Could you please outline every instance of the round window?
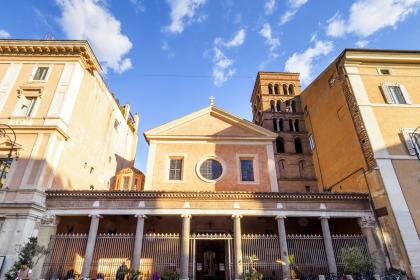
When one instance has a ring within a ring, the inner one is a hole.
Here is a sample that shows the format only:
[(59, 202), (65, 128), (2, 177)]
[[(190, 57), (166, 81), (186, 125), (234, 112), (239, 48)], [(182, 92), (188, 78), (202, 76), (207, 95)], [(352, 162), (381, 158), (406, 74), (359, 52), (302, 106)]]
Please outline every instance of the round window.
[(202, 163), (199, 168), (199, 172), (202, 177), (208, 180), (216, 180), (220, 178), (223, 172), (223, 168), (221, 163), (218, 161), (214, 159), (208, 159), (203, 162)]

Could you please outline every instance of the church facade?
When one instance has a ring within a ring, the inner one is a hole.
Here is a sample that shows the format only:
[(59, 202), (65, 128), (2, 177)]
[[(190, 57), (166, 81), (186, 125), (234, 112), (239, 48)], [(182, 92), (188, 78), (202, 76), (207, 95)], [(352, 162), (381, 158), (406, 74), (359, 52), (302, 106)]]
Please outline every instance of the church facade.
[[(138, 116), (130, 116), (129, 105), (121, 106), (108, 90), (99, 75), (100, 67), (86, 41), (19, 41), (0, 41), (0, 71), (2, 98), (8, 101), (1, 111), (2, 120), (11, 127), (4, 132), (18, 131), (14, 153), (26, 156), (2, 160), (6, 171), (0, 191), (0, 256), (6, 256), (0, 272), (0, 278), (6, 273), (16, 257), (15, 250), (31, 236), (36, 236), (40, 244), (48, 248), (48, 254), (42, 255), (34, 268), (35, 279), (113, 279), (124, 263), (127, 268), (140, 272), (144, 280), (176, 273), (183, 279), (242, 279), (253, 269), (272, 279), (290, 279), (305, 275), (324, 275), (344, 272), (341, 248), (357, 247), (365, 254), (375, 258), (376, 273), (381, 274), (390, 267), (389, 252), (393, 247), (386, 241), (368, 190), (360, 188), (356, 181), (338, 192), (323, 184), (314, 150), (316, 127), (308, 124), (306, 108), (302, 105), (300, 83), (297, 73), (259, 72), (251, 95), (252, 123), (216, 106), (213, 98), (208, 107), (144, 132), (149, 148), (147, 167), (144, 174), (133, 166), (137, 136)], [(97, 107), (108, 119), (99, 126), (85, 109), (96, 100), (100, 100)], [(92, 127), (103, 134), (94, 141), (80, 130), (88, 130)], [(80, 146), (88, 158), (75, 159), (70, 156), (77, 152)], [(10, 144), (7, 140), (0, 149), (5, 155)]]

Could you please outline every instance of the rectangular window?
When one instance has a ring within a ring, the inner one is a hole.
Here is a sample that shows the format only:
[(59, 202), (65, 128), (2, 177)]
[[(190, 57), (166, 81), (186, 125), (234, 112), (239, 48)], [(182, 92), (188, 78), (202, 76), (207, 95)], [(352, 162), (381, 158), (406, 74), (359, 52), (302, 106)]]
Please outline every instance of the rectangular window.
[(48, 71), (49, 68), (47, 67), (38, 67), (33, 78), (34, 81), (44, 81), (46, 78)]
[(411, 104), (411, 101), (407, 91), (406, 90), (404, 86), (397, 84), (382, 84), (382, 89), (385, 99), (386, 103), (391, 104)]
[(32, 114), (37, 98), (35, 97), (30, 97), (22, 95), (18, 106), (19, 106), (17, 114), (19, 116), (26, 117), (30, 117)]
[(378, 71), (380, 75), (391, 75), (391, 73), (390, 69), (384, 68), (379, 68)]
[(129, 184), (130, 180), (130, 176), (124, 176), (123, 179), (123, 190), (129, 190), (130, 188)]
[(254, 171), (253, 160), (251, 159), (242, 159), (240, 160), (241, 168), (241, 181), (251, 182), (254, 181)]
[(410, 156), (411, 155), (420, 155), (420, 132), (415, 132), (415, 130), (413, 129), (409, 129), (405, 128), (400, 130), (404, 139), (407, 150)]
[(169, 176), (169, 180), (182, 180), (183, 158), (172, 158), (170, 159)]
[(0, 158), (0, 189), (3, 188), (6, 180), (7, 175), (9, 172), (11, 166), (12, 160), (11, 158)]

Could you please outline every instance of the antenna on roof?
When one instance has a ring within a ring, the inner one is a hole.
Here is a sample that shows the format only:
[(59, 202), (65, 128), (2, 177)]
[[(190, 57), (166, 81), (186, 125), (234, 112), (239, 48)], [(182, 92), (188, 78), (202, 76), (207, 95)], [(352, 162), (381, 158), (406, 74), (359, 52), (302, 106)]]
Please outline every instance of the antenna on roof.
[(51, 32), (47, 32), (44, 36), (44, 40), (54, 40), (55, 39), (52, 33)]

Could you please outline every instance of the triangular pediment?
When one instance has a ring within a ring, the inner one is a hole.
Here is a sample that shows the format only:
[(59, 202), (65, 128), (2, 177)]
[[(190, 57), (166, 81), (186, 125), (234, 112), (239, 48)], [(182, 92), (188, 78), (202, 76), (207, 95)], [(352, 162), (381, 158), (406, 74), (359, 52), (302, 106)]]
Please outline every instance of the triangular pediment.
[(233, 115), (225, 111), (214, 106), (210, 106), (201, 110), (175, 120), (145, 132), (144, 134), (147, 140), (154, 139), (182, 139), (186, 138), (197, 139), (239, 139), (268, 140), (272, 141), (276, 136), (276, 134), (270, 131), (239, 117)]

